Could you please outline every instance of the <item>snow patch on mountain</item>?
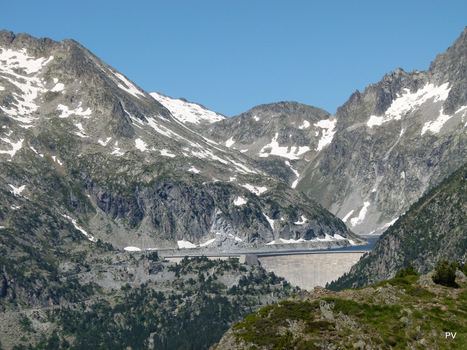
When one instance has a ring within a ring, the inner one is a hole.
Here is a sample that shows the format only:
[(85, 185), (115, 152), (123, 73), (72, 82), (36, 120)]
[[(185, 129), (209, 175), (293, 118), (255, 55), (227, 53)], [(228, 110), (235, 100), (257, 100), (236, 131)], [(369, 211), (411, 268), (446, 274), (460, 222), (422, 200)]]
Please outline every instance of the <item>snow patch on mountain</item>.
[(344, 218), (342, 220), (343, 222), (347, 222), (347, 221), (352, 214), (353, 214), (354, 210), (351, 210), (350, 212), (346, 214)]
[(311, 124), (306, 120), (304, 120), (302, 124), (302, 126), (301, 124), (298, 128), (302, 130), (305, 129), (309, 128)]
[(351, 226), (353, 227), (360, 223), (365, 219), (367, 212), (369, 205), (370, 207), (370, 202), (366, 201), (368, 202), (364, 202), (364, 204), (359, 213), (358, 217), (352, 218), (350, 221)]
[(28, 147), (37, 155), (41, 157), (42, 159), (44, 156), (44, 155), (35, 150), (32, 146)]
[(37, 59), (28, 55), (26, 49), (23, 49), (16, 51), (9, 49), (3, 49), (0, 55), (0, 68), (6, 68), (23, 71), (27, 74), (31, 74), (37, 72), (53, 59), (53, 55), (47, 58), (43, 57)]
[(85, 132), (84, 128), (81, 123), (76, 123), (75, 125), (79, 130), (80, 131), (75, 133), (75, 134), (80, 137), (84, 138), (88, 137)]
[(138, 98), (140, 98), (140, 96), (144, 97), (144, 94), (132, 83), (125, 77), (121, 74), (117, 72), (113, 72), (114, 74), (123, 84), (119, 83), (117, 84), (119, 88)]
[(155, 92), (149, 94), (156, 100), (169, 110), (173, 116), (175, 118), (183, 124), (188, 123), (196, 124), (205, 123), (213, 123), (221, 120), (227, 118), (224, 116), (209, 110), (203, 107), (198, 104), (185, 101), (181, 99), (174, 99)]
[(269, 216), (264, 213), (263, 214), (264, 218), (265, 217), (269, 224), (272, 230), (273, 229), (274, 231), (274, 220), (269, 217)]
[(65, 85), (62, 83), (58, 83), (49, 91), (56, 92), (60, 92), (64, 90), (65, 89)]
[(75, 219), (73, 219), (69, 216), (64, 214), (62, 214), (63, 217), (71, 221), (74, 227), (79, 231), (89, 240), (93, 242), (97, 242), (97, 239), (93, 236), (87, 232), (77, 224)]
[(402, 116), (419, 107), (426, 102), (432, 100), (433, 103), (446, 100), (450, 90), (448, 82), (439, 86), (430, 83), (415, 92), (410, 92), (410, 89), (405, 88), (403, 93), (398, 95), (386, 112), (381, 116), (372, 115), (367, 122), (367, 126), (371, 128), (375, 126), (379, 126), (393, 120), (400, 120)]
[(75, 109), (70, 109), (68, 106), (60, 104), (57, 107), (58, 110), (61, 111), (60, 118), (67, 118), (72, 115), (80, 116), (81, 117), (88, 118), (92, 113), (91, 109), (89, 108), (88, 107), (85, 111), (81, 106), (79, 106)]
[(446, 122), (447, 122), (456, 115), (463, 113), (464, 113), (464, 115), (467, 110), (467, 106), (463, 106), (460, 108), (455, 112), (451, 115), (448, 115), (444, 114), (444, 110), (445, 109), (441, 108), (440, 113), (436, 120), (430, 121), (425, 123), (422, 129), (421, 134), (422, 135), (429, 131), (432, 133), (439, 133)]
[(290, 159), (292, 160), (301, 158), (299, 156), (309, 151), (311, 149), (307, 146), (280, 146), (277, 141), (278, 133), (276, 133), (270, 143), (262, 147), (259, 153), (259, 157), (268, 157), (272, 155), (278, 156)]
[[(157, 122), (155, 118), (150, 117), (146, 117), (147, 123), (147, 124), (157, 132), (169, 138), (176, 137), (178, 136), (180, 139), (180, 136), (169, 129), (161, 125)], [(142, 122), (137, 119), (136, 122)]]
[(308, 220), (305, 216), (302, 215), (300, 219), (301, 220), (299, 220), (293, 223), (296, 225), (301, 225), (305, 224)]
[(331, 143), (336, 131), (335, 130), (337, 119), (329, 119), (327, 120), (321, 120), (318, 122), (314, 124), (314, 126), (320, 128), (322, 134), (317, 146), (316, 151), (320, 151), (325, 147)]
[(327, 242), (343, 240), (348, 240), (351, 245), (355, 245), (355, 242), (349, 239), (347, 239), (337, 234), (333, 236), (327, 234), (326, 233), (324, 238), (322, 238), (318, 237), (307, 240), (303, 238), (295, 239), (289, 239), (279, 238), (280, 243), (275, 241), (275, 240), (268, 243), (266, 244), (268, 245), (283, 244), (295, 244), (309, 242)]
[(165, 149), (161, 149), (163, 150), (160, 150), (160, 154), (163, 156), (173, 158), (177, 157), (176, 156), (176, 155)]
[(114, 146), (114, 149), (110, 154), (118, 156), (124, 155), (124, 153), (120, 151), (120, 148), (118, 146), (118, 141), (117, 141)]
[(254, 186), (250, 184), (243, 184), (239, 186), (246, 188), (251, 192), (259, 196), (260, 195), (265, 192), (267, 191), (267, 187), (261, 186)]
[(236, 170), (242, 173), (246, 174), (251, 173), (253, 174), (258, 173), (258, 172), (249, 168), (243, 164), (242, 164), (231, 159), (229, 159), (231, 163), (235, 165)]
[(209, 245), (215, 242), (216, 240), (216, 238), (214, 238), (207, 241), (208, 242), (202, 243), (198, 246), (200, 247), (204, 247)]
[(58, 157), (54, 156), (52, 156), (53, 161), (56, 162), (61, 166), (63, 165), (63, 164)]
[(229, 233), (228, 236), (232, 238), (234, 238), (234, 240), (240, 242), (245, 242), (239, 237)]
[(184, 240), (178, 240), (177, 242), (178, 248), (182, 249), (185, 248), (195, 248), (198, 246), (188, 241)]
[(11, 191), (15, 196), (19, 196), (25, 188), (27, 186), (23, 185), (19, 187), (15, 187), (14, 185), (10, 184), (9, 185), (12, 189), (12, 191)]
[(247, 203), (247, 200), (244, 198), (240, 196), (239, 197), (238, 196), (236, 200), (235, 198), (234, 204), (235, 206), (239, 206), (243, 205)]
[(100, 144), (103, 146), (106, 146), (111, 139), (111, 137), (109, 137), (104, 141), (99, 139), (98, 142)]
[[(35, 102), (39, 95), (47, 91), (44, 86), (44, 81), (34, 76), (28, 76), (41, 70), (53, 59), (53, 55), (47, 58), (42, 57), (37, 59), (28, 55), (25, 49), (17, 51), (7, 49), (3, 49), (0, 53), (0, 74), (5, 80), (16, 87), (16, 89), (11, 89), (15, 101), (11, 101), (8, 106), (2, 106), (2, 110), (13, 119), (24, 124), (30, 124), (37, 118), (33, 113), (37, 111), (38, 106)], [(24, 128), (29, 128), (29, 125), (19, 125)]]
[(29, 124), (36, 119), (32, 114), (39, 108), (35, 101), (39, 94), (46, 91), (39, 80), (35, 78), (29, 78), (17, 75), (18, 80), (8, 79), (11, 83), (17, 87), (21, 92), (20, 94), (13, 92), (12, 94), (17, 101), (10, 103), (9, 108), (3, 105), (1, 109), (13, 119), (21, 123)]
[(193, 166), (189, 169), (188, 170), (189, 172), (196, 173), (196, 174), (200, 173), (200, 169), (199, 171), (196, 167)]
[(227, 147), (231, 147), (235, 142), (232, 137), (230, 139), (225, 142), (225, 146)]
[(11, 158), (16, 154), (16, 152), (22, 148), (22, 144), (24, 140), (25, 139), (22, 139), (16, 142), (14, 142), (8, 139), (2, 138), (0, 138), (3, 141), (9, 144), (12, 148), (12, 149), (8, 151), (4, 150), (0, 150), (0, 154), (9, 154)]
[(291, 188), (296, 188), (296, 187), (298, 183), (300, 174), (299, 173), (297, 170), (293, 168), (289, 161), (285, 161), (285, 163), (292, 171), (296, 176), (296, 178), (294, 182), (292, 183)]
[(144, 152), (147, 150), (147, 146), (145, 142), (141, 139), (139, 138), (135, 140), (135, 147), (141, 151)]

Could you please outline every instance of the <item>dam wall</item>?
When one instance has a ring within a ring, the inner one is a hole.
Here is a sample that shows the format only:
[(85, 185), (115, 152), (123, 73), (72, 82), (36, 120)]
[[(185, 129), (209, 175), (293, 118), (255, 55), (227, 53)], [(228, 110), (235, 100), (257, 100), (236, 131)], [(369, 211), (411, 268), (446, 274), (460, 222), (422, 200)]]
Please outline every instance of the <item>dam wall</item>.
[(360, 258), (365, 252), (340, 252), (338, 253), (302, 254), (278, 255), (258, 256), (259, 263), (263, 268), (269, 272), (273, 272), (277, 275), (284, 278), (293, 285), (303, 289), (312, 290), (316, 286), (320, 286), (324, 287), (327, 283), (337, 279), (345, 273), (350, 271), (350, 269)]

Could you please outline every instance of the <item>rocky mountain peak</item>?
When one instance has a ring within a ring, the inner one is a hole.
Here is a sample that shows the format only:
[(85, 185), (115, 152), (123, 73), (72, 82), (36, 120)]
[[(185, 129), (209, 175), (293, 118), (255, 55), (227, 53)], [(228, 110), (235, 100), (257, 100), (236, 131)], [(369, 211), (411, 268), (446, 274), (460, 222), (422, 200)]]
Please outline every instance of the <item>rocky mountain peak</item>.
[(435, 83), (440, 85), (449, 81), (450, 89), (449, 95), (444, 104), (444, 111), (449, 114), (453, 113), (463, 106), (467, 106), (467, 77), (465, 73), (467, 70), (467, 26), (452, 46), (447, 49), (445, 53), (438, 55), (435, 60), (431, 63), (429, 70)]
[(15, 37), (15, 35), (13, 32), (5, 30), (3, 30), (0, 31), (0, 43), (2, 46), (11, 44)]
[(356, 91), (337, 111), (335, 117), (337, 121), (335, 133), (331, 143), (312, 159), (304, 170), (297, 187), (302, 190), (343, 219), (355, 231), (361, 233), (382, 232), (402, 213), (427, 190), (461, 165), (467, 154), (465, 129), (467, 120), (466, 30), (459, 39), (443, 54), (438, 56), (428, 71), (406, 72), (400, 68), (386, 75), (380, 81), (367, 87), (362, 93)]
[(37, 54), (45, 54), (46, 51), (51, 49), (61, 44), (49, 38), (42, 38), (38, 39), (26, 33), (13, 34), (15, 33), (6, 30), (2, 30), (0, 33), (0, 47), (6, 48), (17, 49), (25, 49), (33, 51)]
[[(434, 61), (431, 64), (429, 69), (432, 73), (437, 83), (442, 83), (446, 81), (451, 81), (461, 77), (465, 71), (461, 71), (459, 70), (467, 64), (467, 26), (456, 41), (443, 53), (438, 55)], [(459, 77), (459, 73), (461, 73)]]
[(320, 118), (324, 119), (328, 117), (329, 113), (319, 108), (310, 106), (294, 101), (281, 101), (281, 102), (258, 105), (246, 112), (250, 115), (254, 115), (256, 113), (266, 114), (270, 114), (273, 116), (284, 116), (291, 117), (295, 115), (299, 115), (303, 117), (307, 117)]

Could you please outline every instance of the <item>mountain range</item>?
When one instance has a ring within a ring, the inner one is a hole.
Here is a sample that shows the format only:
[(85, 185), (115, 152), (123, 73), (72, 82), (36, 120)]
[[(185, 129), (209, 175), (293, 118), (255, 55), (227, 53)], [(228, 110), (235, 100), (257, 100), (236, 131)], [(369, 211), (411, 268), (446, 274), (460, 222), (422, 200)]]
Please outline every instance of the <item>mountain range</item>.
[[(1, 100), (2, 132), (0, 155), (10, 166), (15, 164), (28, 173), (21, 178), (3, 178), (3, 186), (15, 199), (41, 197), (38, 184), (27, 184), (36, 176), (43, 180), (38, 168), (46, 168), (62, 180), (71, 182), (76, 191), (71, 208), (58, 207), (56, 211), (73, 219), (81, 229), (90, 235), (121, 247), (134, 246), (149, 248), (216, 246), (232, 247), (296, 242), (359, 241), (345, 226), (321, 207), (339, 217), (354, 232), (361, 234), (381, 233), (427, 191), (464, 163), (466, 151), (467, 99), (465, 91), (466, 30), (445, 53), (438, 56), (427, 71), (406, 73), (401, 68), (385, 76), (379, 83), (371, 85), (362, 93), (356, 91), (334, 116), (319, 108), (292, 102), (282, 102), (258, 106), (238, 116), (227, 118), (198, 104), (144, 91), (73, 40), (59, 42), (1, 31), (0, 42), (2, 46)], [(9, 208), (21, 206), (12, 202)]]
[(67, 222), (89, 239), (106, 241), (119, 248), (130, 247), (146, 249), (203, 247), (222, 250), (270, 245), (274, 247), (290, 243), (303, 243), (317, 247), (357, 244), (363, 241), (350, 232), (342, 221), (264, 168), (253, 159), (212, 140), (200, 133), (198, 128), (226, 118), (199, 105), (180, 100), (175, 100), (156, 93), (148, 94), (73, 40), (59, 42), (3, 31), (0, 35), (1, 54), (0, 93), (0, 117), (2, 121), (0, 152), (3, 169), (1, 183), (4, 199), (4, 213), (1, 225), (4, 229), (12, 228), (12, 218), (29, 214), (23, 213), (28, 204), (37, 208), (45, 205), (55, 220)]
[(466, 91), (467, 81), (467, 30), (464, 30), (456, 41), (445, 53), (438, 55), (427, 71), (406, 72), (400, 68), (384, 76), (380, 82), (370, 85), (362, 92), (356, 91), (332, 116), (320, 109), (291, 102), (284, 102), (259, 106), (237, 116), (214, 123), (205, 133), (213, 139), (248, 155), (261, 163), (270, 171), (288, 182), (290, 186), (305, 193), (343, 220), (353, 232), (360, 234), (380, 234), (387, 228), (429, 189), (435, 186), (464, 163), (466, 156), (467, 95)]

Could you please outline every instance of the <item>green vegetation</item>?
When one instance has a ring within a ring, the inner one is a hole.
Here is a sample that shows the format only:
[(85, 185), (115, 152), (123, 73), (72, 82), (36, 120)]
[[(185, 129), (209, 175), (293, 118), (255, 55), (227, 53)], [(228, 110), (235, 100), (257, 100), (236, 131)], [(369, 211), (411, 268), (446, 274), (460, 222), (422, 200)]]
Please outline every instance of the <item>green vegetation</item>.
[[(61, 307), (46, 310), (47, 320), (52, 324), (53, 332), (48, 336), (41, 334), (38, 342), (29, 343), (29, 336), (36, 332), (29, 318), (24, 315), (21, 319), (21, 326), (25, 336), (14, 349), (129, 349), (206, 349), (219, 340), (228, 328), (235, 322), (265, 305), (267, 301), (276, 302), (291, 295), (296, 290), (280, 286), (282, 279), (257, 267), (246, 266), (239, 263), (238, 259), (229, 259), (225, 261), (208, 260), (206, 257), (186, 258), (179, 264), (161, 263), (156, 252), (145, 254), (125, 254), (117, 258), (126, 267), (129, 263), (156, 266), (160, 266), (161, 270), (176, 275), (162, 282), (148, 282), (136, 284), (122, 281), (120, 290), (104, 290), (98, 286), (91, 284), (81, 286), (77, 277), (70, 276), (61, 285), (60, 290), (52, 288), (50, 293), (61, 298)], [(229, 288), (224, 284), (232, 279), (239, 282)], [(99, 263), (104, 266), (102, 258)]]
[(395, 277), (398, 278), (403, 278), (409, 276), (418, 276), (418, 274), (414, 268), (413, 265), (408, 266), (410, 267), (403, 268), (397, 273)]
[[(376, 286), (339, 292), (327, 292), (324, 296), (303, 292), (296, 296), (273, 306), (269, 305), (234, 325), (231, 333), (227, 333), (219, 344), (219, 349), (235, 342), (238, 349), (308, 349), (337, 348), (341, 349), (365, 348), (402, 349), (412, 348), (417, 349), (459, 349), (467, 347), (467, 289), (458, 294), (456, 289), (430, 284), (427, 276), (418, 277), (413, 267), (402, 268), (395, 278), (380, 283)], [(446, 332), (456, 333), (456, 337), (447, 339)]]
[(435, 273), (432, 277), (433, 281), (437, 284), (450, 287), (454, 287), (456, 288), (460, 286), (455, 282), (456, 276), (456, 272), (459, 266), (456, 262), (449, 263), (451, 262), (444, 260), (438, 263), (435, 269)]

